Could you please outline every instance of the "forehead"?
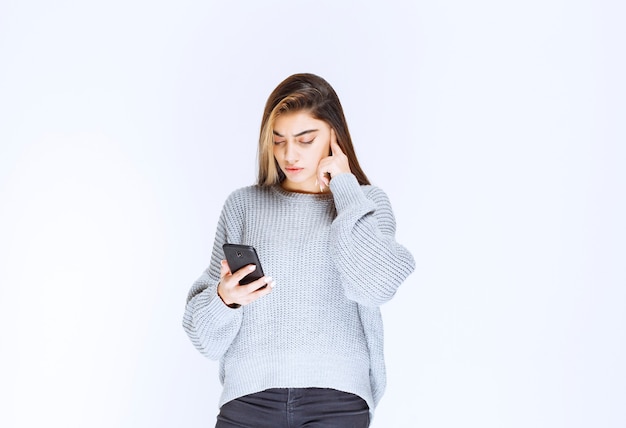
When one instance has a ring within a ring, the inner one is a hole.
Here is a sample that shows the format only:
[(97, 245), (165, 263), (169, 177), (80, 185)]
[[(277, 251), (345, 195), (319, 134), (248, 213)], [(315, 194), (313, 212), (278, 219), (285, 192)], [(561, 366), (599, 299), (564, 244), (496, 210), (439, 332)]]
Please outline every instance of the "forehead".
[(318, 129), (322, 129), (329, 126), (323, 121), (315, 118), (307, 112), (301, 111), (297, 112), (282, 114), (276, 118), (273, 126), (274, 130), (282, 135), (295, 134), (307, 130)]

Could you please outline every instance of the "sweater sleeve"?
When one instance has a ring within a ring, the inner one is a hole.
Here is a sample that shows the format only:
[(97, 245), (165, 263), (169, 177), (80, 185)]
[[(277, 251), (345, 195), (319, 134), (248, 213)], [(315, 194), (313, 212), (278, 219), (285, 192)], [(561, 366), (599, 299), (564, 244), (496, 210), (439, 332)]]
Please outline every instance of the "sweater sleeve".
[(233, 309), (225, 305), (217, 293), (217, 288), (220, 278), (220, 263), (224, 257), (222, 245), (241, 228), (241, 223), (232, 213), (234, 205), (230, 199), (225, 204), (218, 222), (210, 265), (194, 283), (188, 295), (183, 321), (183, 327), (193, 344), (202, 354), (211, 359), (218, 360), (224, 354), (237, 334), (241, 325), (242, 313), (241, 308)]
[(379, 306), (392, 298), (400, 285), (413, 271), (415, 267), (414, 258), (407, 249), (395, 241), (395, 218), (387, 195), (377, 187), (360, 187), (354, 175), (348, 173), (335, 176), (330, 183), (338, 215), (333, 222), (331, 230), (331, 251), (347, 297), (365, 306)]

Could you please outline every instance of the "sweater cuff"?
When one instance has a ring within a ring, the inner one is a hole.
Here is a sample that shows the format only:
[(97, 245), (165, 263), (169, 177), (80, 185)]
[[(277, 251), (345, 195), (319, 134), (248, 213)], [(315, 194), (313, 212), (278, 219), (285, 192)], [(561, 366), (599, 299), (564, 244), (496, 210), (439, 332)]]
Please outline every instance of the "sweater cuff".
[(367, 203), (368, 200), (360, 186), (355, 176), (351, 173), (342, 173), (331, 179), (329, 186), (334, 198), (336, 208), (338, 212), (352, 205), (357, 205)]

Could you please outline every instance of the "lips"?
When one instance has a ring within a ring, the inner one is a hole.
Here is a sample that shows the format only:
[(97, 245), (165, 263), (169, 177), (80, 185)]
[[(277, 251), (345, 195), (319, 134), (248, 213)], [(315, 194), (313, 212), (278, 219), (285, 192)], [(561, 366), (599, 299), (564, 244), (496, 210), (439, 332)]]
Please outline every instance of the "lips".
[(291, 167), (285, 167), (285, 171), (289, 173), (295, 173), (299, 172), (304, 169), (303, 168)]

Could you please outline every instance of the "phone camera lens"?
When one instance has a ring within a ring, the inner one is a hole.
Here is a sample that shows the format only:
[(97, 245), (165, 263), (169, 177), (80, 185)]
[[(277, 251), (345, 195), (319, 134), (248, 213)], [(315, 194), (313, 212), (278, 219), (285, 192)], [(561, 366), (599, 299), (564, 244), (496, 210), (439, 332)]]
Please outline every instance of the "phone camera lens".
[(237, 253), (237, 257), (242, 258), (243, 257), (242, 253), (238, 251)]

